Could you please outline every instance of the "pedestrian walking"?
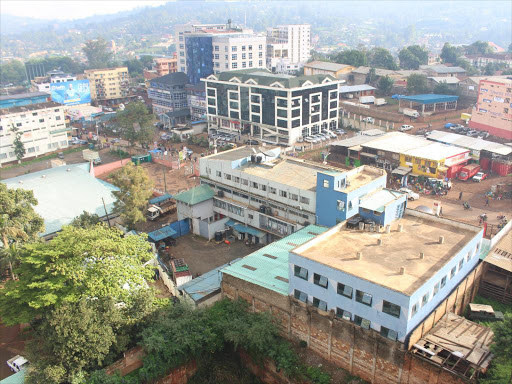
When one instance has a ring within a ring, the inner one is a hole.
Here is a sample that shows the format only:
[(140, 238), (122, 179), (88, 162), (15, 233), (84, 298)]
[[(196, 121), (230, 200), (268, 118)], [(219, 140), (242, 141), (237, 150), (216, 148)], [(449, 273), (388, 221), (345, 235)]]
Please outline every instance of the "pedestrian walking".
[(444, 208), (440, 207), (439, 215), (442, 216), (443, 214), (443, 209)]
[(485, 206), (489, 206), (490, 198), (489, 200), (489, 196), (488, 198), (487, 196)]
[(463, 194), (462, 190), (459, 194), (459, 200), (462, 200)]

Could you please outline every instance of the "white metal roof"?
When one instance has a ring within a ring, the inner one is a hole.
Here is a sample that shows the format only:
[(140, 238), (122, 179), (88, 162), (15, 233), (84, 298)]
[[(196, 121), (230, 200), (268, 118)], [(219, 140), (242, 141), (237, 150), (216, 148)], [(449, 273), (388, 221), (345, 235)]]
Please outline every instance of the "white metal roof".
[(404, 194), (402, 192), (394, 191), (387, 189), (381, 189), (381, 190), (366, 196), (364, 200), (360, 203), (360, 207), (374, 211), (384, 211), (381, 209)]
[(428, 77), (428, 79), (430, 79), (437, 83), (458, 84), (460, 80), (458, 78), (454, 77)]
[(444, 143), (472, 150), (479, 150), (477, 151), (485, 150), (500, 155), (508, 155), (512, 153), (512, 147), (502, 144), (478, 138), (470, 137), (453, 133), (435, 130), (428, 136), (428, 140)]
[(399, 132), (392, 132), (386, 134), (383, 136), (377, 137), (373, 140), (369, 142), (363, 144), (363, 147), (367, 147), (379, 150), (392, 152), (397, 153), (403, 153), (407, 151), (415, 148), (422, 147), (429, 144), (429, 141), (422, 137), (413, 136), (411, 135)]
[(444, 159), (464, 153), (469, 151), (467, 149), (448, 145), (436, 142), (435, 142), (428, 145), (408, 150), (403, 154), (410, 156), (417, 157), (425, 159), (434, 160), (438, 161)]
[(360, 84), (362, 85), (346, 86), (340, 86), (339, 89), (340, 92), (343, 93), (357, 92), (371, 90), (375, 90), (376, 88), (371, 86), (367, 84)]

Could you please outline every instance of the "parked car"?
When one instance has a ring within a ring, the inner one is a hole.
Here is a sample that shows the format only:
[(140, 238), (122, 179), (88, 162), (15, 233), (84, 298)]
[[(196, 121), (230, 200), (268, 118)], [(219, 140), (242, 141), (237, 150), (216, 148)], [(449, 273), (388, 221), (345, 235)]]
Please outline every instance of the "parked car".
[(245, 143), (247, 145), (257, 145), (260, 143), (256, 140), (252, 139), (248, 140), (246, 140)]
[(336, 129), (338, 130), (334, 131), (340, 135), (343, 135), (347, 133), (342, 129)]
[(328, 132), (327, 134), (332, 138), (337, 138), (337, 135), (333, 132)]
[(420, 197), (421, 196), (417, 193), (409, 189), (404, 187), (405, 188), (400, 188), (400, 190), (398, 191), (405, 193), (407, 196), (408, 200), (418, 200)]
[(57, 156), (59, 159), (64, 159), (64, 155), (63, 152), (59, 152)]
[(115, 143), (119, 143), (120, 141), (120, 139), (119, 138), (115, 138), (110, 142)]
[(404, 95), (399, 94), (395, 94), (390, 97), (393, 99), (399, 99), (403, 97), (407, 97)]
[(490, 136), (489, 132), (483, 131), (484, 132), (480, 132), (477, 136), (478, 138), (483, 139), (484, 139)]
[(369, 123), (374, 124), (374, 118), (370, 117), (367, 117), (365, 118), (361, 121)]
[(402, 125), (399, 129), (400, 132), (403, 132), (411, 130), (415, 127), (414, 126), (403, 124), (405, 125)]
[(307, 136), (304, 140), (305, 142), (312, 143), (319, 143), (321, 140), (318, 138), (311, 136)]
[(20, 355), (17, 355), (12, 358), (8, 360), (7, 359), (7, 364), (13, 372), (19, 372), (22, 368), (26, 367), (29, 363), (27, 359)]
[(472, 180), (476, 182), (480, 182), (485, 179), (486, 179), (488, 175), (486, 173), (482, 172), (478, 172), (475, 176), (473, 176)]
[(86, 145), (89, 143), (85, 140), (79, 140), (79, 144), (82, 145)]
[(461, 129), (462, 129), (466, 128), (462, 125), (460, 124), (454, 124), (448, 128), (452, 131), (457, 131)]
[(326, 141), (326, 138), (319, 134), (315, 134), (311, 136), (315, 138), (316, 138), (321, 141)]
[(467, 132), (466, 135), (466, 136), (473, 137), (477, 136), (479, 132), (475, 130), (471, 130)]
[(457, 125), (458, 124), (450, 123), (446, 123), (444, 127), (446, 129), (450, 129), (452, 127)]

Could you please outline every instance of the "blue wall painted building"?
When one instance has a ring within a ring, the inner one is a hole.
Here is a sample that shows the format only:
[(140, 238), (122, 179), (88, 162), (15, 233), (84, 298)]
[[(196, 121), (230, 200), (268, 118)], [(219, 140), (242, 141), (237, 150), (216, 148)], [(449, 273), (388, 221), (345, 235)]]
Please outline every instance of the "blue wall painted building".
[(333, 226), (354, 216), (359, 213), (359, 204), (364, 196), (386, 186), (386, 174), (384, 170), (366, 166), (362, 166), (346, 172), (340, 173), (335, 173), (325, 172), (317, 174), (316, 201), (316, 206), (317, 224), (327, 226)]
[(405, 211), (407, 203), (407, 195), (401, 192), (387, 189), (381, 189), (368, 195), (360, 202), (359, 211), (360, 216), (364, 219), (374, 221), (377, 225), (385, 226), (402, 217)]
[(50, 94), (42, 92), (29, 92), (31, 93), (26, 93), (14, 95), (4, 95), (0, 96), (0, 109), (22, 106), (47, 102), (50, 101)]
[[(357, 324), (385, 333), (383, 336), (402, 341), (443, 301), (478, 264), (483, 232), (480, 228), (414, 211), (408, 210), (404, 218), (396, 222), (390, 233), (371, 233), (346, 229), (340, 224), (302, 246), (291, 251), (289, 257), (289, 294), (296, 297), (296, 291), (302, 294), (301, 298), (324, 310), (333, 310), (340, 316), (345, 315), (347, 320), (357, 323), (360, 319), (370, 321)], [(425, 237), (436, 236), (441, 233), (446, 242), (425, 246)], [(368, 306), (356, 300), (356, 290), (371, 295), (371, 302)], [(389, 309), (383, 310), (385, 301), (400, 307), (398, 317), (389, 314)], [(351, 256), (345, 256), (344, 246), (362, 252), (361, 259), (356, 260), (356, 252)], [(385, 247), (380, 253), (375, 243), (378, 238), (393, 249), (397, 249), (396, 254)], [(403, 276), (404, 284), (398, 284), (403, 275), (397, 269), (402, 265), (406, 265)], [(343, 284), (346, 295), (338, 293), (338, 283)], [(404, 232), (397, 235), (399, 224), (405, 225)], [(426, 228), (426, 232), (418, 231), (418, 225)], [(425, 250), (423, 260), (419, 255), (421, 249)], [(451, 234), (458, 238), (446, 241)], [(297, 275), (296, 266), (302, 268)], [(411, 244), (405, 242), (409, 237)]]
[(185, 45), (187, 61), (187, 74), (190, 83), (195, 85), (199, 83), (201, 78), (205, 78), (213, 73), (213, 51), (212, 36), (187, 36), (185, 39)]

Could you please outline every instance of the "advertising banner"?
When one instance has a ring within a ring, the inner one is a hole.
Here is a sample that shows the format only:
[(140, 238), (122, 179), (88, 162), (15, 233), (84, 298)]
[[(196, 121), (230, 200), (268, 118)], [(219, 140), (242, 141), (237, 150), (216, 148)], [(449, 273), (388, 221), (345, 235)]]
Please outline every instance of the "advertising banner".
[(58, 83), (52, 83), (50, 86), (51, 97), (52, 101), (65, 105), (74, 105), (90, 103), (91, 101), (91, 95), (90, 91), (89, 80), (77, 80), (73, 81)]

